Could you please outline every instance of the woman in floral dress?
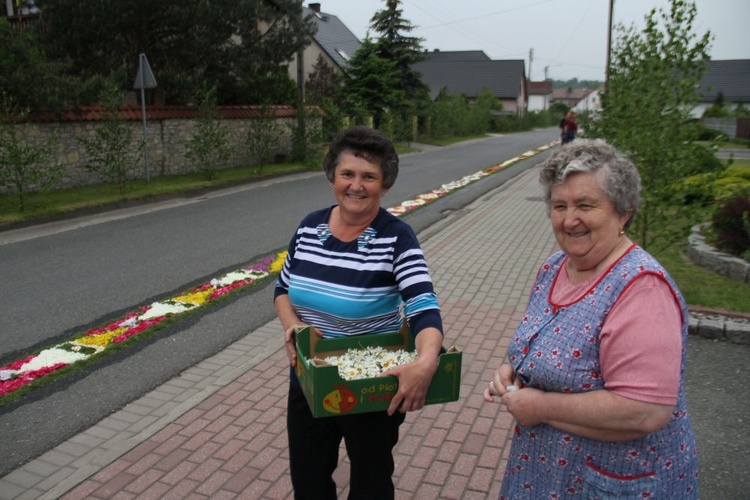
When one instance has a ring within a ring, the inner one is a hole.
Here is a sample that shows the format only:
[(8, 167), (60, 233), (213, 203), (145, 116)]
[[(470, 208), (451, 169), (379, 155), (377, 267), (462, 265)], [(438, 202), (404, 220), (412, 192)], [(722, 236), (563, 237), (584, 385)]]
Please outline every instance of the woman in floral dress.
[(625, 235), (639, 207), (640, 179), (635, 165), (601, 140), (578, 140), (555, 151), (543, 165), (540, 176), (555, 238), (561, 249), (542, 265), (533, 285), (527, 310), (509, 345), (506, 362), (497, 369), (483, 396), (488, 403), (499, 399), (517, 422), (500, 495), (500, 499), (593, 498), (697, 498), (697, 452), (685, 400), (684, 381), (688, 318), (686, 303), (668, 272), (651, 256)]

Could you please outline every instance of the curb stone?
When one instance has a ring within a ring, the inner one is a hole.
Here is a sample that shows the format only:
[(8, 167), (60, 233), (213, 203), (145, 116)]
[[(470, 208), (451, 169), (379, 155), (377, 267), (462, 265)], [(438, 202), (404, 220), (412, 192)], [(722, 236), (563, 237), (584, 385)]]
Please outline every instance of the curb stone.
[(696, 335), (713, 340), (723, 340), (738, 344), (750, 345), (750, 320), (743, 317), (732, 317), (719, 314), (711, 314), (700, 312), (690, 311), (689, 326), (689, 334)]

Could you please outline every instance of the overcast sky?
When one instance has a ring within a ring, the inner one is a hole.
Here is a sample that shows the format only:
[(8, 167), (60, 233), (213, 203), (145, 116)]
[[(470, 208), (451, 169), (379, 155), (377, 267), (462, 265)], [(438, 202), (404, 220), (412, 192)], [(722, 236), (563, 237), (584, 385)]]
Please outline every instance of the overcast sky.
[[(566, 80), (570, 78), (604, 80), (606, 61), (609, 8), (610, 0), (403, 0), (401, 4), (404, 17), (418, 28), (410, 34), (424, 38), (423, 47), (429, 50), (482, 50), (492, 59), (524, 59), (527, 76), (529, 71), (529, 53), (532, 48), (531, 79), (536, 82), (545, 78), (545, 71), (549, 79)], [(710, 53), (712, 59), (750, 59), (750, 43), (747, 32), (750, 19), (750, 0), (695, 0), (698, 16), (692, 32), (702, 35), (709, 30), (714, 37)], [(373, 13), (385, 8), (385, 0), (320, 0), (322, 12), (335, 15), (361, 40), (366, 36)], [(654, 7), (669, 10), (669, 0), (615, 0), (612, 22), (642, 27), (644, 18)]]

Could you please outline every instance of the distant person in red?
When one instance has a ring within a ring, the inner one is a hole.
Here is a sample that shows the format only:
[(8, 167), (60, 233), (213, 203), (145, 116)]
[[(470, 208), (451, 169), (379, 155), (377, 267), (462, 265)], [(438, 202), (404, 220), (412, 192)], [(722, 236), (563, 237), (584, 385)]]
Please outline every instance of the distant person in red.
[(562, 144), (568, 143), (574, 140), (578, 129), (578, 125), (576, 121), (576, 116), (572, 111), (568, 111), (564, 117), (561, 121), (559, 127), (561, 130), (561, 138)]

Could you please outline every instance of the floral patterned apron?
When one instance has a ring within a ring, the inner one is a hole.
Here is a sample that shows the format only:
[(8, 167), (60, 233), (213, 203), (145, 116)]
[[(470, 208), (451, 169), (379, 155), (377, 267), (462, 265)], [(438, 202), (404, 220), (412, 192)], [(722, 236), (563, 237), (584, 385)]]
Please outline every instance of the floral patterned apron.
[(525, 427), (517, 424), (500, 496), (505, 499), (581, 498), (697, 498), (697, 456), (695, 440), (687, 410), (683, 385), (687, 344), (688, 314), (685, 302), (673, 281), (660, 264), (644, 250), (634, 245), (583, 295), (570, 304), (557, 305), (550, 302), (551, 291), (566, 257), (561, 251), (550, 257), (540, 270), (532, 290), (527, 310), (508, 348), (508, 357), (516, 372), (528, 386), (546, 391), (577, 393), (604, 389), (599, 358), (599, 335), (610, 309), (627, 286), (643, 273), (653, 273), (666, 280), (681, 305), (683, 318), (681, 371), (678, 398), (671, 421), (662, 429), (639, 439), (621, 442), (607, 442), (585, 438), (544, 425)]

